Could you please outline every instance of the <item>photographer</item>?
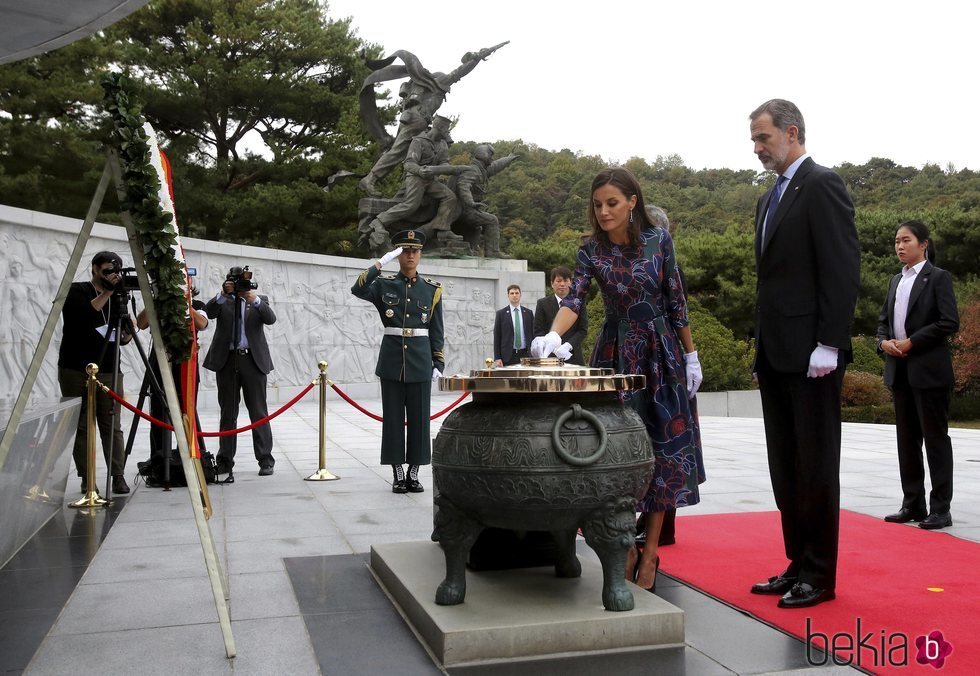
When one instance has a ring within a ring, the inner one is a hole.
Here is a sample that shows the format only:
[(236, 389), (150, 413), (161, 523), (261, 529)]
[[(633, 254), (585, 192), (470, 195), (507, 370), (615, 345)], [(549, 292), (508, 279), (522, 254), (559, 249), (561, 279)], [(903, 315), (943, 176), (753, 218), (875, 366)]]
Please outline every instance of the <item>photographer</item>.
[[(242, 395), (252, 423), (268, 416), (266, 398), (267, 374), (274, 369), (264, 331), (264, 326), (274, 324), (277, 316), (268, 304), (268, 297), (256, 295), (257, 283), (253, 281), (251, 271), (247, 267), (232, 267), (220, 291), (205, 306), (207, 317), (217, 320), (215, 335), (204, 362), (205, 368), (216, 372), (220, 418), (219, 430), (236, 429), (240, 402)], [(273, 439), (271, 426), (267, 423), (252, 429), (254, 455), (259, 465), (259, 476), (272, 475), (275, 461), (272, 455)], [(237, 446), (237, 435), (220, 437), (216, 472), (231, 474)]]
[[(123, 391), (123, 373), (116, 374), (117, 345), (129, 343), (133, 336), (124, 331), (117, 341), (116, 330), (120, 309), (119, 304), (125, 302), (125, 294), (113, 299), (116, 288), (124, 292), (123, 261), (115, 252), (101, 251), (94, 256), (91, 263), (91, 281), (73, 283), (70, 287), (62, 311), (64, 330), (59, 352), (58, 375), (62, 395), (66, 397), (81, 397), (81, 406), (73, 450), (73, 455), (77, 473), (82, 479), (82, 491), (86, 491), (87, 461), (87, 426), (86, 365), (96, 363), (99, 368), (97, 379), (122, 397)], [(112, 477), (111, 492), (126, 495), (130, 490), (124, 476), (126, 457), (119, 416), (119, 404), (108, 396), (100, 393), (96, 399), (96, 417), (106, 462)]]

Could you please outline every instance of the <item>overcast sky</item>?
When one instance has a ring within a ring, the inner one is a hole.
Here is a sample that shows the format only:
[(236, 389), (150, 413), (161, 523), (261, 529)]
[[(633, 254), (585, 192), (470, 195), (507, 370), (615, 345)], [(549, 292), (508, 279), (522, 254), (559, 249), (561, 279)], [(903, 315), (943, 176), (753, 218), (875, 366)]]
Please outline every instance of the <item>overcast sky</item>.
[(775, 97), (791, 99), (802, 109), (806, 123), (806, 148), (817, 162), (831, 166), (846, 162), (861, 164), (873, 157), (887, 157), (902, 165), (938, 164), (980, 170), (980, 79), (977, 72), (980, 10), (969, 0), (800, 0), (775, 3), (757, 1), (659, 0), (448, 0), (424, 2), (407, 0), (329, 0), (331, 18), (350, 17), (358, 37), (391, 50), (413, 51), (429, 71), (452, 71), (464, 53), (507, 40), (512, 41), (455, 85), (440, 112), (460, 118), (453, 137), (469, 142), (519, 138), (548, 150), (568, 149), (619, 163), (637, 155), (652, 163), (659, 155), (677, 154), (691, 168), (762, 168), (752, 153), (747, 116), (761, 102)]

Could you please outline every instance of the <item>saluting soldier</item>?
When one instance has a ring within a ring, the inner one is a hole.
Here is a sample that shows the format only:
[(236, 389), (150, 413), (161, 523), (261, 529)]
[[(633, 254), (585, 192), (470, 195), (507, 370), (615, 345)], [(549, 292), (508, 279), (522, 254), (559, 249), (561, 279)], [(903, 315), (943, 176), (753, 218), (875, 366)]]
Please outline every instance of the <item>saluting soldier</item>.
[[(397, 493), (422, 493), (424, 489), (418, 478), (419, 466), (431, 463), (431, 447), (429, 427), (431, 381), (436, 381), (444, 369), (444, 329), (441, 299), (443, 290), (439, 282), (418, 276), (417, 270), (426, 236), (422, 232), (405, 229), (394, 236), (393, 243), (397, 248), (384, 255), (360, 275), (351, 290), (352, 294), (373, 304), (378, 310), (385, 330), (375, 373), (380, 378), (384, 421), (380, 463), (391, 465), (393, 470), (392, 492)], [(397, 257), (400, 268), (398, 274), (381, 274), (382, 267)], [(404, 423), (407, 418), (407, 455)], [(408, 461), (407, 476), (403, 466)]]

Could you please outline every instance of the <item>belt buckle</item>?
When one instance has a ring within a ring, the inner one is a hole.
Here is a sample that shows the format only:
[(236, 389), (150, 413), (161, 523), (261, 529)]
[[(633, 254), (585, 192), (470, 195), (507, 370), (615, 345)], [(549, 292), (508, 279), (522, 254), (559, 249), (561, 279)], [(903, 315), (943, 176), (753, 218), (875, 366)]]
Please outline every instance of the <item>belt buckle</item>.
[(413, 337), (415, 331), (411, 328), (402, 328), (402, 336), (405, 337)]

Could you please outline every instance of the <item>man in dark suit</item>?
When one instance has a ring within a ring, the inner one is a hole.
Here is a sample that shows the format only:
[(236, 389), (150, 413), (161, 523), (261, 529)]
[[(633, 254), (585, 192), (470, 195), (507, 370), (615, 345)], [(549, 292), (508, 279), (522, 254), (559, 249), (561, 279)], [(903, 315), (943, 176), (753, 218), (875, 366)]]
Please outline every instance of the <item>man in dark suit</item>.
[[(534, 337), (543, 336), (550, 332), (552, 324), (562, 301), (569, 292), (572, 280), (572, 272), (568, 267), (558, 266), (551, 271), (551, 286), (555, 295), (538, 299), (534, 315)], [(562, 343), (570, 345), (571, 353), (570, 358), (566, 359), (566, 363), (584, 365), (584, 357), (581, 353), (581, 345), (587, 334), (588, 328), (588, 319), (587, 312), (581, 312), (572, 328), (561, 336)]]
[[(219, 292), (205, 306), (207, 317), (217, 320), (214, 338), (204, 362), (205, 368), (216, 372), (216, 377), (220, 410), (220, 430), (231, 430), (237, 427), (240, 401), (243, 395), (250, 420), (254, 423), (268, 416), (266, 399), (267, 375), (274, 368), (263, 327), (276, 323), (276, 315), (268, 303), (268, 297), (256, 295), (257, 284), (252, 281), (251, 272), (246, 268), (233, 267)], [(259, 465), (259, 476), (272, 475), (275, 461), (272, 455), (273, 439), (270, 423), (252, 429), (254, 455)], [(221, 436), (216, 464), (218, 473), (232, 473), (237, 446), (237, 435)]]
[(534, 336), (534, 316), (531, 310), (520, 305), (520, 301), (522, 293), (519, 285), (511, 284), (507, 289), (509, 304), (496, 312), (493, 332), (494, 340), (494, 352), (495, 366), (508, 366), (518, 364), (521, 358), (530, 356), (529, 349), (531, 341)]
[[(948, 429), (949, 406), (954, 377), (948, 340), (960, 327), (951, 274), (931, 264), (927, 252), (933, 252), (927, 227), (919, 221), (909, 221), (899, 226), (895, 239), (896, 253), (904, 265), (902, 271), (893, 277), (879, 319), (877, 334), (878, 351), (885, 354), (884, 382), (892, 392), (895, 407), (899, 466), (903, 493), (902, 507), (897, 513), (886, 515), (885, 521), (901, 523), (920, 520), (919, 527), (930, 530), (952, 526), (950, 507), (953, 489), (953, 454)], [(922, 453), (924, 441), (932, 486), (927, 516)]]
[(860, 264), (853, 204), (841, 178), (833, 171), (814, 163), (805, 150), (805, 127), (801, 111), (790, 101), (775, 99), (764, 103), (749, 116), (754, 151), (765, 168), (778, 174), (776, 185), (762, 196), (757, 204), (755, 249), (757, 265), (755, 320), (756, 357), (754, 366), (761, 392), (770, 473), (789, 565), (784, 572), (752, 587), (752, 593), (780, 595), (779, 608), (807, 607), (835, 598), (839, 522), (840, 398), (844, 370), (851, 357), (850, 330), (859, 286)]

